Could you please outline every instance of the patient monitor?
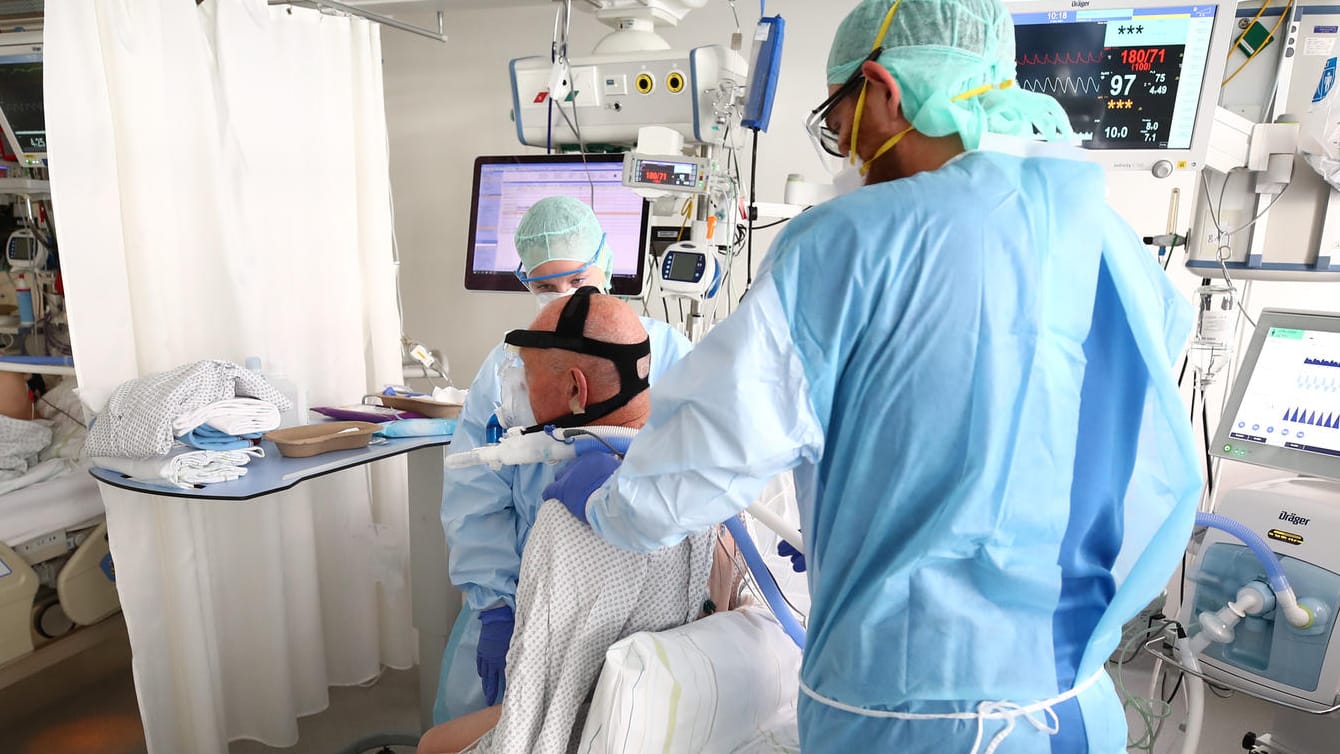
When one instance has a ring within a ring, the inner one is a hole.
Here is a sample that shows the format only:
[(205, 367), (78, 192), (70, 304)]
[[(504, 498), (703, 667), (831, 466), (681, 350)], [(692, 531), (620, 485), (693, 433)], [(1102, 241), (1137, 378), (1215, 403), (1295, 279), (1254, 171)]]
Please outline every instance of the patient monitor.
[(1063, 105), (1082, 147), (1094, 151), (1096, 160), (1113, 169), (1148, 170), (1161, 179), (1178, 170), (1198, 170), (1205, 160), (1227, 50), (1234, 28), (1235, 3), (1178, 4), (1177, 0), (1026, 0), (1006, 2), (1015, 24), (1017, 82), (1022, 88), (1051, 95)]
[(0, 33), (0, 125), (20, 164), (26, 167), (45, 167), (47, 154), (43, 91), (42, 36), (40, 32)]

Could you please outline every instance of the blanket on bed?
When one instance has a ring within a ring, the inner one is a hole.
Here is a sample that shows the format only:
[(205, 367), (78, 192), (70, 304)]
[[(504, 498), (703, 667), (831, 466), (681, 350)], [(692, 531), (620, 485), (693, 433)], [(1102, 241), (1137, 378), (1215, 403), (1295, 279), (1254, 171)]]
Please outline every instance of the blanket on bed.
[(38, 462), (38, 454), (51, 442), (52, 432), (47, 422), (40, 420), (26, 421), (0, 415), (0, 482), (20, 478)]

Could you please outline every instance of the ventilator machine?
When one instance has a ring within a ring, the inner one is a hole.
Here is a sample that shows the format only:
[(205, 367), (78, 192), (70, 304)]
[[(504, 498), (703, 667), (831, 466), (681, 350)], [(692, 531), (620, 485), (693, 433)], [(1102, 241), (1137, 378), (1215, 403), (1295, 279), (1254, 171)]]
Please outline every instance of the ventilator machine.
[(1226, 491), (1220, 498), (1213, 514), (1200, 513), (1196, 523), (1206, 529), (1187, 570), (1186, 598), (1171, 636), (1150, 642), (1176, 645), (1176, 655), (1163, 658), (1189, 674), (1189, 747), (1199, 730), (1204, 701), (1201, 679), (1277, 704), (1276, 733), (1249, 737), (1249, 750), (1263, 754), (1304, 754), (1332, 750), (1325, 727), (1336, 722), (1319, 716), (1340, 710), (1340, 644), (1334, 641), (1336, 620), (1340, 612), (1340, 550), (1333, 544), (1340, 529), (1340, 315), (1266, 309), (1260, 316), (1210, 449), (1219, 458), (1278, 469), (1297, 474)]

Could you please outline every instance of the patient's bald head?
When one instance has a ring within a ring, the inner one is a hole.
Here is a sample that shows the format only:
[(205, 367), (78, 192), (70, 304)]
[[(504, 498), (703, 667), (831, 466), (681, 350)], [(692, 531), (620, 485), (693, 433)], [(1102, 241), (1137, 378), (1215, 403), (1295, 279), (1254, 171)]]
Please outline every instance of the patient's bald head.
[[(607, 359), (559, 349), (521, 348), (533, 412), (538, 423), (542, 424), (568, 414), (584, 411), (586, 407), (614, 397), (621, 391), (617, 367)], [(648, 338), (640, 320), (630, 307), (612, 296), (592, 293), (583, 333), (586, 338), (617, 344), (637, 344)], [(649, 413), (649, 398), (645, 390), (626, 405), (593, 423), (641, 428)], [(562, 297), (543, 308), (528, 329), (555, 332), (562, 311), (571, 299)], [(646, 377), (650, 369), (650, 355), (638, 361), (638, 375)]]

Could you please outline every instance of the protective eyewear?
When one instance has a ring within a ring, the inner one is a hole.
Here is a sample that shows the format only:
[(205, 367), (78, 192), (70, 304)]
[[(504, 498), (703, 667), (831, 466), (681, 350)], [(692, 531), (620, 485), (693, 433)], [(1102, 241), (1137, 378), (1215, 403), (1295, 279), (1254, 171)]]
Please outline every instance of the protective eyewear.
[(829, 116), (839, 103), (848, 96), (858, 91), (865, 79), (862, 69), (864, 63), (878, 60), (883, 51), (883, 47), (875, 47), (841, 87), (812, 111), (806, 119), (805, 127), (821, 157), (825, 154), (842, 158), (840, 139), (839, 133), (828, 126), (827, 121)]
[(532, 283), (555, 279), (575, 276), (590, 269), (598, 263), (605, 247), (607, 234), (602, 233), (601, 239), (593, 256), (579, 268), (573, 270), (532, 277), (527, 277), (524, 267), (524, 262), (520, 262), (514, 274), (519, 282), (529, 288)]

